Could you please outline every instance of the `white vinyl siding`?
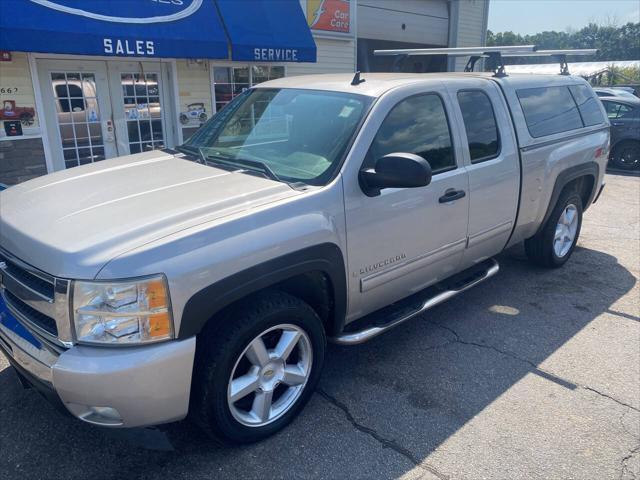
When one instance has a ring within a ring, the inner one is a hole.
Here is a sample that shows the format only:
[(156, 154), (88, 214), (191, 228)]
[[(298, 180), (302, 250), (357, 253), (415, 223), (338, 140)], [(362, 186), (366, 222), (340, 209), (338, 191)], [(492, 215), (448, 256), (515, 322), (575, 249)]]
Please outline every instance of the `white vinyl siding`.
[[(452, 43), (449, 47), (470, 47), (481, 46), (485, 40), (486, 21), (487, 11), (489, 7), (489, 0), (457, 0), (457, 7), (459, 11), (457, 18), (456, 38), (451, 39)], [(468, 59), (464, 57), (455, 58), (455, 71), (462, 71)], [(456, 19), (451, 20), (456, 22)]]
[(206, 109), (206, 113), (210, 116), (213, 110), (209, 69), (209, 63), (205, 61), (198, 63), (194, 61), (182, 60), (176, 60), (177, 70), (178, 88), (180, 103), (180, 111), (186, 111), (189, 104), (198, 103), (203, 103)]
[(317, 48), (317, 63), (287, 63), (286, 76), (327, 73), (342, 73), (355, 71), (355, 48), (353, 40), (334, 39), (326, 38), (319, 36), (315, 36), (315, 40)]

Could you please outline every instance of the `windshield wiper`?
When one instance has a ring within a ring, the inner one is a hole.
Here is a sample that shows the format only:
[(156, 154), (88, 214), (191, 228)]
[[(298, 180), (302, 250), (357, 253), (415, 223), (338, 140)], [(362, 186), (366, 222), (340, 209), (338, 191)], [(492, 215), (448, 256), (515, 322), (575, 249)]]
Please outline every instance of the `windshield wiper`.
[(218, 152), (216, 154), (206, 155), (203, 153), (203, 149), (199, 149), (201, 157), (206, 163), (210, 160), (232, 166), (242, 166), (247, 167), (251, 170), (262, 172), (264, 174), (269, 178), (278, 182), (289, 183), (280, 178), (266, 163), (256, 160), (241, 158), (224, 156)]
[(196, 153), (198, 153), (196, 149), (197, 148), (187, 146), (185, 145), (180, 145), (173, 148), (176, 148), (174, 149), (180, 152), (185, 154), (192, 155)]

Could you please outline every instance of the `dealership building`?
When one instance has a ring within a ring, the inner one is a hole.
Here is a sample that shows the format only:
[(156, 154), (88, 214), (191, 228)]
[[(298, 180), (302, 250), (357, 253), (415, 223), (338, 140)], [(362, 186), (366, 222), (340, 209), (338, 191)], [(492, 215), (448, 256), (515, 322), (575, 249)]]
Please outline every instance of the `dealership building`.
[(485, 42), (489, 0), (28, 0), (0, 0), (0, 183), (11, 185), (44, 174), (100, 160), (180, 144), (232, 98), (253, 85), (274, 78), (304, 74), (403, 70), (411, 72), (461, 70), (465, 60), (440, 57), (414, 57), (400, 65), (391, 57), (373, 56), (374, 49), (474, 46)]

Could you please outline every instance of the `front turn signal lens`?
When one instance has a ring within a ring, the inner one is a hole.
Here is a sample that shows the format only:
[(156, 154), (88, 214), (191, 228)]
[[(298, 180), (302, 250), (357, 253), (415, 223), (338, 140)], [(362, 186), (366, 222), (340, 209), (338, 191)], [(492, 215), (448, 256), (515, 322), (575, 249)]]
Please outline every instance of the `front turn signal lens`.
[(174, 338), (173, 320), (171, 315), (169, 293), (165, 277), (160, 275), (146, 278), (112, 282), (92, 282), (78, 281), (74, 282), (73, 306), (73, 320), (77, 341), (81, 343), (116, 345), (150, 343)]

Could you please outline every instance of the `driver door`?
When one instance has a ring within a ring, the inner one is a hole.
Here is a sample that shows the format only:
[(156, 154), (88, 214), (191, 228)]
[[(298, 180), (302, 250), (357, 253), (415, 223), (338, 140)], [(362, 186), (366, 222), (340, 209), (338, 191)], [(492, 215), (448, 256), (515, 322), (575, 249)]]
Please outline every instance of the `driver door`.
[(443, 99), (447, 96), (445, 89), (436, 89), (402, 98), (390, 104), (386, 112), (371, 114), (378, 118), (384, 118), (368, 148), (362, 167), (371, 168), (376, 159), (393, 152), (415, 153), (429, 161), (433, 172), (432, 182), (426, 187), (383, 189), (378, 196), (368, 196), (359, 188), (357, 179), (345, 180), (345, 194), (349, 281), (349, 315), (347, 321), (360, 317), (412, 294), (455, 273), (461, 262), (466, 245), (469, 203), (468, 179), (461, 155), (456, 155), (457, 141), (450, 128), (450, 119), (454, 118), (446, 109)]

